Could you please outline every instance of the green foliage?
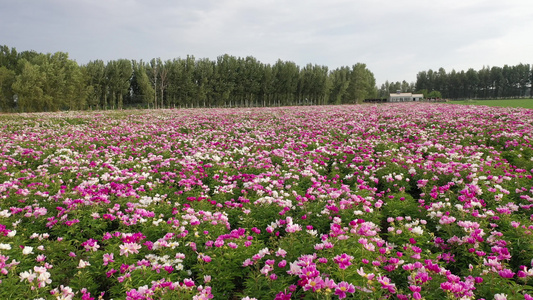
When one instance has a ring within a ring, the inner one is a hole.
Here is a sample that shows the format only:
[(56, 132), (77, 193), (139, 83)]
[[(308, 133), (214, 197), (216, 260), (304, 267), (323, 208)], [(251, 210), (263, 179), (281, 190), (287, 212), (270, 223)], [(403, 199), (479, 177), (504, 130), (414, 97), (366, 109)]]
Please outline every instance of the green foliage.
[(442, 98), (442, 96), (441, 92), (434, 90), (430, 92), (429, 92), (427, 96), (427, 98)]
[(83, 74), (76, 62), (69, 59), (66, 53), (58, 52), (54, 54), (40, 54), (32, 56), (30, 60), (22, 59), (17, 63), (21, 71), (15, 76), (15, 81), (12, 85), (12, 94), (16, 95), (18, 101), (12, 105), (18, 106), (19, 110), (24, 111), (56, 111), (62, 109), (81, 109), (85, 108), (85, 100), (87, 97), (87, 88)]
[(505, 65), (502, 67), (484, 67), (480, 70), (475, 70), (471, 68), (466, 71), (462, 70), (458, 71), (453, 70), (447, 73), (442, 67), (437, 71), (430, 70), (426, 71), (422, 71), (417, 74), (416, 90), (441, 91), (443, 98), (454, 99), (481, 99), (514, 98), (530, 97), (533, 95), (530, 88), (532, 76), (532, 70), (530, 65), (521, 63), (513, 66)]
[(366, 98), (373, 98), (377, 96), (377, 90), (375, 86), (375, 79), (373, 73), (369, 71), (364, 63), (358, 63), (353, 65), (351, 69), (347, 67), (342, 67), (332, 71), (330, 76), (331, 88), (329, 99), (331, 104), (356, 103), (360, 102)]
[(120, 59), (120, 60), (108, 62), (105, 69), (105, 74), (106, 80), (108, 84), (108, 91), (110, 99), (109, 105), (113, 108), (117, 108), (121, 109), (123, 105), (124, 97), (127, 93), (130, 86), (130, 80), (132, 76), (133, 72), (131, 62), (125, 59)]
[(262, 63), (253, 57), (237, 57), (226, 54), (213, 61), (205, 58), (197, 59), (193, 56), (164, 61), (156, 57), (147, 63), (122, 59), (109, 61), (95, 60), (79, 67), (75, 61), (68, 59), (67, 53), (44, 54), (28, 51), (20, 53), (3, 46), (0, 58), (0, 106), (3, 111), (17, 110), (21, 112), (94, 109), (119, 109), (129, 106), (159, 108), (171, 107), (254, 106), (315, 105), (361, 102), (365, 98), (377, 97), (377, 90), (374, 75), (362, 62), (349, 67), (342, 67), (331, 71), (325, 66), (309, 64), (301, 68), (293, 62), (278, 60), (273, 65)]
[(359, 63), (352, 67), (352, 70), (350, 78), (350, 82), (348, 86), (348, 97), (350, 100), (354, 100), (358, 103), (360, 103), (366, 98), (375, 98), (377, 94), (377, 90), (375, 88), (375, 79), (372, 73), (367, 69), (365, 64)]
[(13, 92), (11, 87), (15, 80), (15, 72), (9, 69), (4, 66), (0, 66), (0, 109), (3, 111), (7, 111), (14, 107), (15, 103), (13, 97)]
[(146, 67), (142, 61), (138, 63), (134, 61), (133, 64), (133, 75), (130, 88), (132, 92), (138, 99), (132, 99), (132, 102), (138, 101), (144, 104), (150, 105), (154, 103), (154, 89), (147, 74)]

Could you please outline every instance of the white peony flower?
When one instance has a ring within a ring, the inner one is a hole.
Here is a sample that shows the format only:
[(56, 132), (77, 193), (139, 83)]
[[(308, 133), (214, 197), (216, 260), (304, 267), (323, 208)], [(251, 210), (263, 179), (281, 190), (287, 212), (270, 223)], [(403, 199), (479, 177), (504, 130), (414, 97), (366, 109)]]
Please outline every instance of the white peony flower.
[(25, 246), (22, 251), (22, 254), (25, 255), (33, 254), (33, 247), (27, 246)]

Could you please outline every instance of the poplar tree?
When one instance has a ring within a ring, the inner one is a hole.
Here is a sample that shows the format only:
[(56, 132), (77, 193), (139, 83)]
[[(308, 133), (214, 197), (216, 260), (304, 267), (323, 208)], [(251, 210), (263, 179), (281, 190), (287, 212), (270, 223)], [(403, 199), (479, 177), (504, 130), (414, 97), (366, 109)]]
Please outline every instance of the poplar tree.
[(143, 61), (137, 62), (133, 61), (132, 63), (133, 73), (133, 77), (132, 81), (135, 81), (134, 88), (132, 86), (132, 91), (133, 95), (139, 99), (142, 103), (149, 107), (154, 104), (154, 92), (153, 87), (148, 76), (145, 63)]
[(12, 86), (15, 80), (15, 71), (11, 70), (4, 66), (0, 66), (0, 109), (5, 112), (6, 111), (11, 111), (15, 106), (14, 96)]

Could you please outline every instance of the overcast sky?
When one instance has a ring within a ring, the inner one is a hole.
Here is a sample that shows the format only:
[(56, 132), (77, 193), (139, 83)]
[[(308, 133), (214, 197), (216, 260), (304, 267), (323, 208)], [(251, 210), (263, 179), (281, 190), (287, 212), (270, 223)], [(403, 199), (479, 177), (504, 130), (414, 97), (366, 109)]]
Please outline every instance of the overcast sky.
[(301, 66), (308, 63), (325, 65), (332, 69), (361, 62), (375, 75), (378, 86), (386, 80), (415, 82), (418, 71), (437, 70), (442, 66), (448, 72), (452, 70), (480, 69), (484, 66), (499, 66), (523, 63), (533, 64), (533, 0), (327, 0), (315, 1), (293, 0), (136, 0), (0, 0), (0, 43), (21, 51), (32, 50), (45, 53), (68, 52), (70, 58), (81, 64), (98, 59), (106, 61), (124, 58), (148, 61), (152, 58), (171, 59), (191, 54), (198, 58), (214, 59), (226, 53), (238, 57), (252, 56), (265, 63), (274, 63), (277, 59), (292, 61)]

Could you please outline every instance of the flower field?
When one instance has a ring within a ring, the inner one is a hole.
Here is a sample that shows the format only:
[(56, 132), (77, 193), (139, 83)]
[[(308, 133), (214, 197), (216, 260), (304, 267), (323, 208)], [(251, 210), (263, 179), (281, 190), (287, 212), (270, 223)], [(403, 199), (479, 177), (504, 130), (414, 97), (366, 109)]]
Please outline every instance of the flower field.
[(0, 299), (410, 299), (533, 299), (533, 110), (477, 106), (412, 103), (407, 104), (238, 109), (147, 110), (136, 111), (45, 113), (0, 116)]

